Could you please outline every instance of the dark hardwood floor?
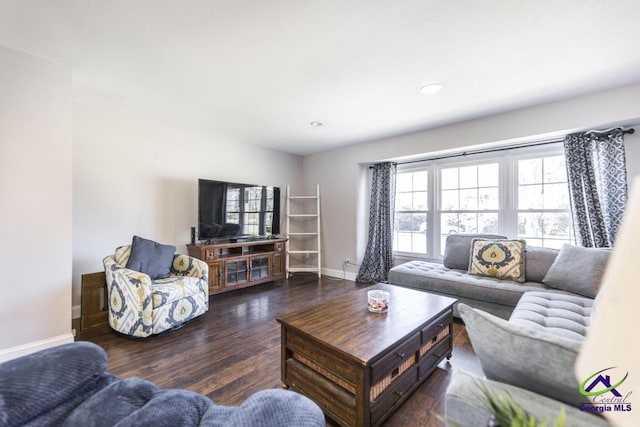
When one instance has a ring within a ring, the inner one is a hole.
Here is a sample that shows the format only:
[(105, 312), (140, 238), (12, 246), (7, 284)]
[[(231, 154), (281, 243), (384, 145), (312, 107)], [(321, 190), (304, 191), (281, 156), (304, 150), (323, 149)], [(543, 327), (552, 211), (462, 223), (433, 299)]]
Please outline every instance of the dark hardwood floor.
[[(280, 327), (275, 317), (321, 302), (328, 301), (365, 287), (350, 281), (327, 278), (318, 279), (313, 275), (297, 275), (289, 279), (212, 297), (209, 311), (178, 330), (144, 339), (133, 339), (109, 331), (89, 337), (81, 336), (77, 339), (94, 342), (105, 349), (109, 358), (109, 371), (122, 378), (136, 376), (153, 382), (163, 388), (183, 388), (204, 394), (220, 405), (238, 405), (254, 392), (268, 388), (280, 387)], [(482, 375), (481, 370), (462, 323), (455, 321), (453, 357), (450, 362), (444, 361), (439, 367), (386, 422), (385, 426), (440, 426), (445, 425), (434, 414), (444, 414), (444, 395), (453, 370), (460, 369)]]

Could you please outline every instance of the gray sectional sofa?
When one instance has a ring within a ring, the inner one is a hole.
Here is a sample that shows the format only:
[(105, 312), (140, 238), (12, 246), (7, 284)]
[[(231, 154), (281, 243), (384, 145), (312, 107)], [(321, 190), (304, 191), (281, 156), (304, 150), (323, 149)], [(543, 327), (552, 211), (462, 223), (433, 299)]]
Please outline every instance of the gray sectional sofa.
[(491, 415), (483, 403), (482, 389), (497, 397), (509, 396), (525, 411), (542, 419), (555, 420), (563, 409), (566, 417), (565, 426), (604, 426), (609, 424), (604, 418), (578, 409), (587, 400), (578, 392), (579, 384), (574, 375), (574, 365), (590, 324), (599, 286), (611, 251), (604, 249), (584, 248), (566, 245), (560, 250), (531, 247), (526, 248), (523, 259), (524, 281), (520, 282), (469, 274), (472, 239), (504, 239), (501, 235), (453, 235), (448, 237), (443, 263), (413, 261), (394, 267), (389, 274), (390, 283), (419, 289), (456, 298), (458, 302), (454, 313), (464, 321), (468, 335), (487, 378), (480, 378), (464, 372), (456, 371), (447, 390), (446, 401), (446, 418), (455, 425), (474, 426), (486, 426)]
[[(526, 247), (524, 260), (525, 282), (519, 283), (514, 281), (475, 275), (468, 273), (471, 246), (473, 239), (506, 239), (506, 236), (483, 234), (455, 234), (447, 237), (443, 263), (415, 260), (393, 267), (388, 274), (388, 280), (391, 284), (414, 288), (450, 297), (456, 298), (458, 302), (480, 309), (504, 319), (508, 319), (519, 300), (526, 292), (541, 291), (563, 294), (575, 294), (594, 298), (608, 258), (609, 250), (591, 250), (585, 259), (584, 248), (565, 246), (564, 251), (538, 247)], [(574, 273), (585, 279), (583, 284)], [(562, 257), (555, 263), (562, 251)], [(453, 314), (458, 316), (457, 308)]]

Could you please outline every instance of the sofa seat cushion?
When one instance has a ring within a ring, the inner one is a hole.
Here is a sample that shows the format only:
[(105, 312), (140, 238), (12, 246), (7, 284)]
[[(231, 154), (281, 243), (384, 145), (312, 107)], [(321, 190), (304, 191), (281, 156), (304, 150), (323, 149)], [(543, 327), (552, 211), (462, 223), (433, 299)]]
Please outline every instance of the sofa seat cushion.
[(450, 269), (439, 263), (415, 260), (394, 267), (389, 271), (388, 279), (390, 283), (402, 285), (476, 300), (489, 301), (499, 304), (515, 307), (524, 292), (545, 290), (544, 284), (536, 282), (528, 282), (520, 283), (488, 277), (471, 275), (462, 270)]
[(204, 294), (203, 283), (201, 279), (193, 277), (176, 276), (172, 276), (167, 278), (152, 281), (152, 292), (153, 308), (157, 308), (176, 301), (199, 294)]
[(590, 319), (594, 300), (589, 298), (576, 295), (569, 295), (547, 292), (526, 292), (516, 306), (509, 321), (514, 324), (573, 339), (583, 341), (590, 323)]

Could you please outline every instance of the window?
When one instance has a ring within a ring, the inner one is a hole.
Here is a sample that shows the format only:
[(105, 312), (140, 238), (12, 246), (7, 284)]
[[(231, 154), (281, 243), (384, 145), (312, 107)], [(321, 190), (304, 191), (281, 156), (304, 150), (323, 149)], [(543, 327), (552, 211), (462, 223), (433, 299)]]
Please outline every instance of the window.
[(443, 250), (447, 234), (455, 233), (497, 233), (499, 216), (499, 163), (493, 162), (484, 164), (476, 164), (458, 167), (441, 167), (440, 174), (441, 201), (440, 206), (440, 219), (441, 249)]
[(394, 247), (397, 251), (410, 253), (427, 254), (427, 240), (429, 195), (428, 186), (429, 182), (428, 171), (397, 173), (396, 186), (396, 195), (395, 212)]
[(569, 205), (569, 200), (567, 178), (564, 155), (524, 159), (517, 161), (518, 189), (517, 234), (519, 238), (526, 239), (528, 244), (535, 246), (541, 246), (559, 248), (566, 243), (574, 242)]
[(244, 189), (244, 233), (251, 235), (258, 235), (260, 226), (260, 211), (262, 196), (262, 187), (249, 187)]
[(226, 222), (234, 224), (240, 224), (240, 187), (228, 187), (226, 194)]
[(242, 224), (244, 234), (251, 235), (273, 234), (274, 197), (274, 188), (263, 186), (251, 186), (240, 185), (236, 186), (229, 186), (226, 193), (226, 223)]
[(446, 238), (450, 233), (493, 233), (526, 240), (528, 245), (558, 248), (565, 243), (574, 243), (570, 211), (564, 155), (560, 144), (543, 148), (530, 147), (432, 161), (417, 167), (399, 166), (396, 182), (396, 204), (394, 238), (394, 249), (396, 253), (428, 258), (438, 258), (443, 255)]

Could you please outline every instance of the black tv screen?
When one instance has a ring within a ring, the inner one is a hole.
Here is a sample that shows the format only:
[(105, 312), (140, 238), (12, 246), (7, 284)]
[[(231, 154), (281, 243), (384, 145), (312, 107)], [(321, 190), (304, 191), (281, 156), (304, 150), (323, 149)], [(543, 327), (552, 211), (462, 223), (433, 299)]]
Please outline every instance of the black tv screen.
[(198, 232), (199, 240), (222, 240), (243, 237), (266, 237), (279, 234), (280, 216), (280, 191), (278, 187), (199, 179), (199, 200), (198, 204), (199, 212), (198, 219), (199, 223)]

